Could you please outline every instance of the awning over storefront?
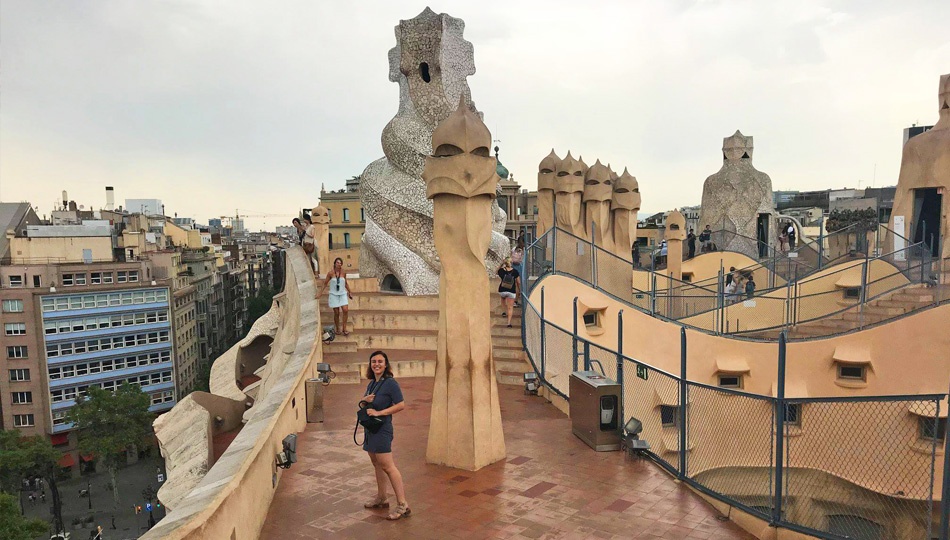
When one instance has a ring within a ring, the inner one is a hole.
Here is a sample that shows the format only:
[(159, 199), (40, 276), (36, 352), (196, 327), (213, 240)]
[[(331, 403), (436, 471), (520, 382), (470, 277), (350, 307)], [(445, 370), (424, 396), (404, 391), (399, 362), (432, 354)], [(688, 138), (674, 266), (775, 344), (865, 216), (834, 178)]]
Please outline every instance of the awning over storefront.
[(68, 434), (52, 434), (51, 437), (51, 445), (56, 446), (63, 445), (68, 443)]
[(74, 466), (76, 462), (72, 454), (65, 454), (59, 459), (58, 463), (59, 467), (64, 468), (70, 468)]

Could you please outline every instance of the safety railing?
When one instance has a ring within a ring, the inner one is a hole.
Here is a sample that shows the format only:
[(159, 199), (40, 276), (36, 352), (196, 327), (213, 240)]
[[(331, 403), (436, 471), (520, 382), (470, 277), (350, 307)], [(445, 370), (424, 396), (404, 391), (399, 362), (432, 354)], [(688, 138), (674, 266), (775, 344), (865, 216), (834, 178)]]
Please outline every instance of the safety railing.
[[(658, 272), (634, 274), (632, 260), (621, 257), (587, 240), (560, 229), (550, 229), (525, 249), (526, 284), (528, 292), (544, 274), (554, 273), (571, 276), (618, 300), (659, 318), (676, 321), (687, 327), (721, 335), (731, 335), (745, 339), (775, 341), (782, 330), (789, 330), (793, 340), (836, 335), (903, 317), (917, 310), (950, 301), (950, 286), (936, 286), (946, 281), (940, 274), (949, 261), (934, 261), (923, 244), (916, 244), (872, 258), (863, 258), (840, 264), (830, 272), (826, 269), (770, 287), (770, 274), (758, 273), (753, 291), (746, 289), (748, 278), (756, 274), (755, 266), (730, 273), (721, 266), (717, 277), (698, 282), (687, 282)], [(878, 301), (889, 301), (886, 296), (911, 285), (932, 288), (930, 292), (917, 295), (927, 300), (907, 305), (908, 309), (893, 307), (879, 310)], [(743, 281), (734, 291), (728, 287), (728, 282), (738, 277)], [(797, 325), (813, 322), (807, 330), (793, 331)], [(638, 276), (640, 287), (634, 286), (634, 275)], [(823, 319), (835, 319), (825, 324), (817, 324)]]
[[(543, 285), (538, 295), (523, 291), (524, 349), (543, 386), (570, 402), (569, 377), (574, 370), (595, 370), (620, 384), (620, 425), (634, 417), (643, 424), (639, 437), (650, 444), (646, 456), (693, 488), (776, 526), (831, 540), (852, 538), (947, 539), (950, 525), (950, 447), (946, 433), (950, 426), (940, 400), (947, 401), (947, 394), (835, 397), (804, 397), (792, 394), (798, 387), (786, 385), (786, 340), (783, 332), (778, 343), (778, 377), (772, 395), (758, 395), (735, 388), (708, 385), (688, 379), (687, 331), (680, 328), (680, 373), (671, 373), (624, 352), (623, 310), (617, 315), (617, 344), (612, 348), (581, 338), (576, 327), (567, 329), (545, 319), (545, 293)], [(942, 449), (942, 476), (937, 476), (936, 462)]]

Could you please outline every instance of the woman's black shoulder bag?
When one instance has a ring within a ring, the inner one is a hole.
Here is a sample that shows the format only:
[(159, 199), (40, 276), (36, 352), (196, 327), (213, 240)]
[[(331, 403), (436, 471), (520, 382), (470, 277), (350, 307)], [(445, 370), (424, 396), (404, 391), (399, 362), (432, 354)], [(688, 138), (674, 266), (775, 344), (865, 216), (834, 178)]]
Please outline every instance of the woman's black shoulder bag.
[[(360, 401), (357, 413), (357, 422), (354, 428), (353, 440), (356, 445), (360, 445), (363, 443), (357, 442), (356, 436), (359, 426), (362, 425), (365, 430), (375, 434), (381, 429), (384, 423), (383, 418), (368, 415), (367, 410), (370, 404), (368, 401)], [(367, 394), (375, 394), (385, 381), (384, 379), (373, 385)], [(365, 440), (365, 432), (364, 434), (364, 442)]]

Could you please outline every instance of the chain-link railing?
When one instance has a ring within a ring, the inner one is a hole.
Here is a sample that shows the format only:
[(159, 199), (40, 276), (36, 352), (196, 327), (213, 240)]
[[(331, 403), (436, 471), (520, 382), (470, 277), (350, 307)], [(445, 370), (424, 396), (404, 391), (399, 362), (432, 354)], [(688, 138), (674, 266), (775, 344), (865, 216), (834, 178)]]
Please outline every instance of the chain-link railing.
[(740, 507), (764, 520), (771, 520), (773, 508), (774, 458), (774, 399), (725, 388), (714, 387), (687, 381), (687, 476), (706, 491), (719, 494), (733, 501)]
[[(780, 331), (788, 330), (794, 340), (835, 335), (898, 318), (918, 309), (950, 301), (950, 287), (945, 276), (950, 261), (933, 260), (924, 244), (916, 244), (872, 258), (852, 259), (850, 263), (836, 264), (834, 269), (797, 274), (799, 266), (785, 266), (796, 269), (787, 283), (775, 273), (778, 265), (795, 260), (781, 256), (729, 273), (723, 268), (720, 275), (697, 282), (687, 282), (656, 272), (648, 273), (648, 283), (638, 277), (642, 290), (633, 286), (633, 262), (560, 229), (551, 229), (525, 249), (526, 290), (530, 291), (541, 276), (551, 272), (571, 276), (615, 298), (651, 315), (676, 320), (685, 326), (709, 332), (757, 340), (776, 340)], [(856, 233), (850, 227), (821, 237), (821, 241), (834, 243)], [(729, 276), (741, 276), (743, 285), (733, 291), (728, 288)], [(757, 272), (758, 277), (752, 297), (743, 287)], [(887, 305), (891, 300), (911, 300), (901, 306)], [(909, 285), (927, 287), (927, 291), (911, 291)], [(899, 293), (908, 298), (888, 298), (890, 293)]]
[(938, 514), (933, 513), (934, 492), (941, 488), (934, 475), (938, 443), (939, 402), (937, 398), (888, 396), (862, 399), (842, 398), (813, 399), (801, 398), (785, 400), (784, 520), (814, 535), (825, 538), (909, 538), (930, 539), (936, 530)]
[[(825, 539), (865, 538), (928, 539), (938, 537), (942, 512), (950, 513), (950, 500), (934, 495), (943, 489), (950, 493), (950, 467), (937, 468), (937, 456), (946, 449), (947, 413), (939, 407), (947, 395), (831, 397), (802, 397), (800, 385), (785, 386), (784, 340), (779, 341), (778, 382), (772, 389), (774, 395), (757, 395), (742, 390), (742, 374), (722, 374), (719, 387), (690, 381), (622, 353), (622, 331), (614, 347), (578, 335), (578, 328), (566, 329), (545, 320), (543, 310), (524, 295), (524, 347), (545, 386), (570, 401), (570, 376), (575, 371), (592, 370), (620, 383), (621, 419), (637, 418), (642, 424), (641, 439), (650, 443), (649, 457), (692, 487), (770, 523)], [(681, 373), (689, 372), (683, 348)], [(685, 347), (687, 334), (683, 329), (681, 347)]]

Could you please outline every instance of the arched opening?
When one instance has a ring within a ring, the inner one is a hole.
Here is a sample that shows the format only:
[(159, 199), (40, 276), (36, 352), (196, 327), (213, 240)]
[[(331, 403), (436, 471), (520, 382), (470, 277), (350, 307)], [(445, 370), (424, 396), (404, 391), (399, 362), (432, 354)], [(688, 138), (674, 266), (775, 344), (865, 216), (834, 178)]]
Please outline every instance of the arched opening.
[(404, 291), (401, 284), (395, 276), (391, 274), (387, 274), (383, 279), (380, 286), (380, 290), (383, 292), (398, 293), (402, 294)]
[(239, 347), (237, 354), (237, 360), (236, 365), (237, 369), (236, 378), (241, 388), (243, 388), (259, 379), (253, 374), (266, 363), (264, 357), (269, 354), (273, 338), (267, 335), (260, 335), (253, 340), (250, 344), (244, 347)]
[(428, 83), (432, 80), (429, 72), (429, 67), (426, 62), (422, 62), (419, 66), (420, 75), (424, 82)]

